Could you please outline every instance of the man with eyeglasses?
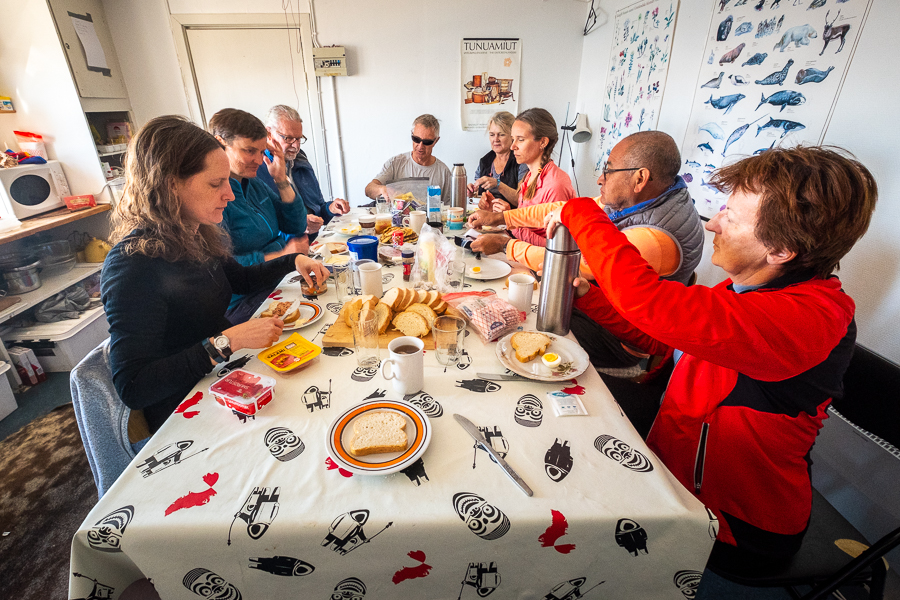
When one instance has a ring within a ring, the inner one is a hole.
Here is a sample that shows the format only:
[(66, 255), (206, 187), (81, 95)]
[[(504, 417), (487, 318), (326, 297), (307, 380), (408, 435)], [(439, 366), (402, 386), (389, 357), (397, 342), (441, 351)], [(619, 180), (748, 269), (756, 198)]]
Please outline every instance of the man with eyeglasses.
[[(680, 154), (676, 143), (667, 133), (648, 130), (627, 136), (614, 146), (598, 181), (602, 191), (595, 200), (662, 279), (687, 283), (701, 259), (704, 235), (701, 222), (685, 183), (678, 173), (680, 166)], [(644, 348), (622, 342), (611, 332), (580, 311), (574, 310), (570, 325), (573, 334), (588, 353), (593, 365), (601, 369), (632, 369), (639, 364), (645, 367), (653, 361)], [(567, 201), (535, 205), (502, 212), (478, 211), (470, 217), (469, 224), (475, 227), (506, 225), (508, 230), (517, 227), (539, 227), (546, 215), (561, 208)], [(537, 271), (542, 270), (545, 248), (495, 234), (479, 236), (472, 244), (472, 250), (488, 253), (505, 251), (508, 258)], [(582, 258), (581, 271), (586, 278), (595, 278), (587, 264)]]
[(374, 200), (383, 195), (389, 202), (391, 198), (387, 185), (397, 181), (413, 177), (429, 178), (429, 185), (441, 186), (442, 203), (449, 204), (451, 191), (451, 173), (446, 164), (432, 155), (434, 147), (440, 138), (440, 126), (437, 118), (429, 114), (422, 114), (414, 120), (411, 137), (413, 144), (412, 152), (399, 154), (389, 159), (383, 166), (381, 171), (365, 188), (365, 195)]
[[(306, 154), (301, 147), (307, 139), (303, 132), (303, 122), (298, 112), (288, 105), (276, 105), (269, 110), (266, 120), (266, 127), (269, 143), (279, 147), (283, 152), (289, 176), (307, 209), (307, 229), (308, 241), (313, 241), (317, 235), (318, 231), (334, 217), (347, 213), (351, 207), (345, 199), (337, 198), (329, 203), (324, 198), (315, 172)], [(262, 164), (257, 171), (257, 177), (277, 193), (277, 185), (266, 164)]]

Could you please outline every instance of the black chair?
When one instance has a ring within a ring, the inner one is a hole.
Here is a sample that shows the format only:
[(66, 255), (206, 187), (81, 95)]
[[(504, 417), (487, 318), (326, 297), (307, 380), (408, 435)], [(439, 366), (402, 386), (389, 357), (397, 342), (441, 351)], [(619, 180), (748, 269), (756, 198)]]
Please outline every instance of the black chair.
[[(871, 599), (883, 599), (886, 576), (886, 563), (884, 555), (900, 544), (900, 527), (895, 528), (854, 559), (836, 545), (836, 540), (853, 540), (867, 547), (867, 539), (814, 488), (810, 524), (799, 552), (785, 565), (762, 564), (748, 560), (747, 556), (724, 544), (716, 543), (707, 567), (719, 575), (738, 584), (754, 587), (785, 587), (793, 597), (809, 600), (826, 598), (838, 588), (850, 585), (866, 585)], [(867, 444), (869, 452), (883, 452), (892, 459), (881, 463), (898, 474), (886, 478), (896, 482), (900, 476), (900, 453), (896, 446), (900, 441), (900, 408), (896, 401), (900, 393), (900, 367), (858, 344), (844, 380), (844, 397), (829, 408), (830, 417), (822, 431), (844, 427), (853, 429), (851, 443)], [(803, 597), (795, 588), (799, 586), (813, 586)], [(849, 448), (838, 441), (834, 447), (846, 452)], [(853, 414), (852, 419), (842, 414), (843, 410)], [(824, 436), (820, 435), (817, 446), (822, 445)], [(814, 447), (813, 460), (817, 460)], [(873, 477), (871, 472), (863, 477)]]

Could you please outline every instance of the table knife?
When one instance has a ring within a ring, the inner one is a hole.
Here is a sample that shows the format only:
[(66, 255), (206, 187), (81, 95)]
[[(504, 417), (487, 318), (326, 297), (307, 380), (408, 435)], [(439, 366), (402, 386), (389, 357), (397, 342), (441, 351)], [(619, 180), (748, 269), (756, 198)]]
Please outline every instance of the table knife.
[(473, 439), (478, 443), (495, 459), (497, 463), (519, 488), (529, 497), (533, 496), (532, 490), (506, 461), (496, 452), (486, 440), (480, 430), (470, 421), (466, 418), (458, 414), (453, 414), (454, 418)]
[(491, 381), (536, 381), (517, 374), (503, 374), (481, 373), (476, 373), (476, 377)]

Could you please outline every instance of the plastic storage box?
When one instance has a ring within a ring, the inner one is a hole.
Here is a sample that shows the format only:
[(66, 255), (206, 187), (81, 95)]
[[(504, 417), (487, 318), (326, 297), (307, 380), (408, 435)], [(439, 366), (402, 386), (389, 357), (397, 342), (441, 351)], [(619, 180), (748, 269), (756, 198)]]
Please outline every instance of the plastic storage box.
[(69, 372), (94, 348), (107, 338), (109, 327), (102, 305), (85, 312), (79, 319), (62, 321), (54, 323), (41, 323), (30, 327), (16, 328), (9, 331), (4, 337), (8, 344), (13, 344), (32, 349), (46, 372)]
[(226, 407), (247, 415), (253, 415), (272, 400), (275, 382), (273, 378), (261, 375), (240, 369), (236, 369), (210, 386), (209, 391), (218, 403)]
[(9, 363), (0, 361), (0, 421), (18, 408), (7, 374), (10, 368)]

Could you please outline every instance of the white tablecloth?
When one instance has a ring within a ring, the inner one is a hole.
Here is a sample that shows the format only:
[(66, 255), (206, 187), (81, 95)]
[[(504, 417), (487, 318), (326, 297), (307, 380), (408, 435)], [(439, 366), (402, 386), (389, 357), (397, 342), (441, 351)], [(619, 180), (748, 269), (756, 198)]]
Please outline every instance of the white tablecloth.
[[(418, 469), (385, 476), (352, 475), (335, 467), (324, 445), (328, 426), (345, 410), (372, 396), (400, 400), (381, 375), (351, 377), (357, 363), (351, 349), (330, 349), (301, 373), (288, 377), (277, 375), (253, 356), (244, 369), (275, 377), (275, 398), (253, 418), (240, 419), (208, 394), (215, 373), (200, 381), (179, 410), (162, 427), (85, 520), (73, 540), (69, 598), (114, 598), (134, 580), (149, 577), (163, 599), (230, 598), (413, 599), (504, 598), (691, 598), (713, 542), (716, 526), (706, 509), (677, 482), (641, 440), (593, 369), (566, 383), (502, 382), (487, 391), (474, 372), (505, 372), (493, 349), (472, 332), (464, 340), (468, 359), (444, 372), (430, 351), (425, 356), (425, 390), (443, 413), (432, 417), (433, 439)], [(528, 499), (454, 421), (457, 412), (506, 439), (508, 460), (535, 492)], [(264, 438), (274, 427), (288, 428), (302, 440), (304, 451), (286, 461), (275, 458)], [(579, 394), (590, 416), (556, 418), (545, 393), (565, 388)], [(337, 315), (333, 291), (317, 301), (326, 312), (324, 319), (299, 331), (308, 339), (318, 341)], [(543, 412), (516, 419), (516, 403), (530, 393), (543, 405)], [(403, 283), (400, 267), (385, 268), (385, 289)], [(505, 298), (503, 279), (473, 283), (473, 289), (492, 288)], [(308, 408), (301, 396), (318, 391), (322, 407)], [(279, 286), (285, 298), (299, 295), (299, 285), (286, 282)], [(259, 506), (249, 523), (237, 515), (255, 508)], [(533, 328), (536, 316), (532, 311), (524, 327)]]

